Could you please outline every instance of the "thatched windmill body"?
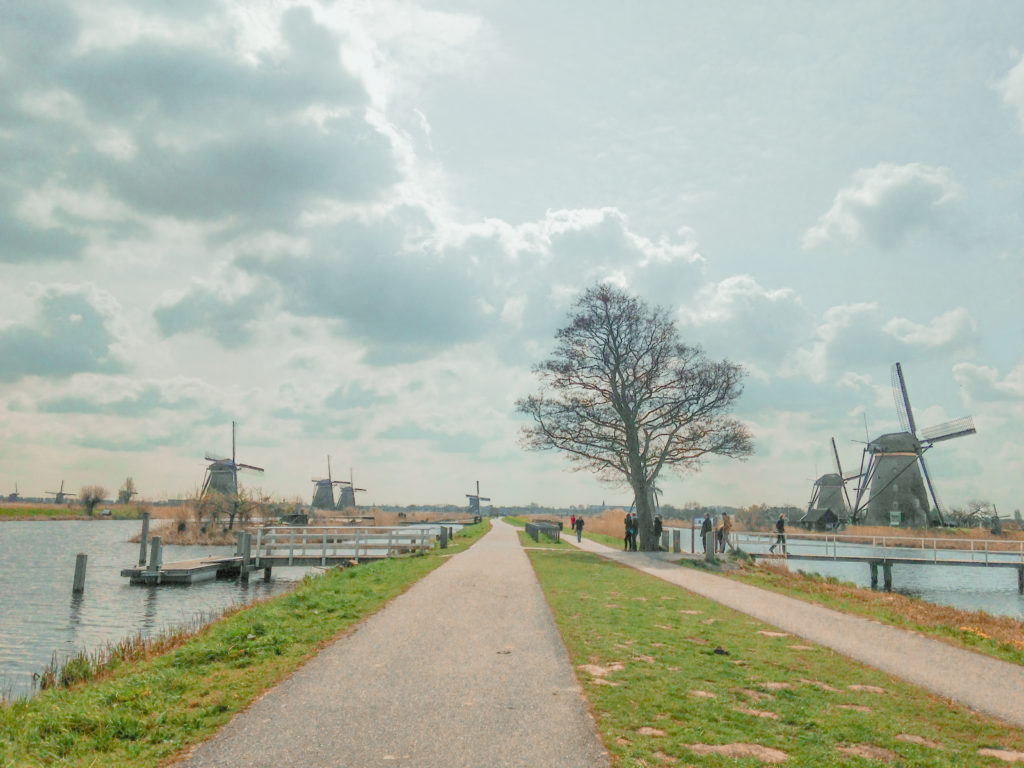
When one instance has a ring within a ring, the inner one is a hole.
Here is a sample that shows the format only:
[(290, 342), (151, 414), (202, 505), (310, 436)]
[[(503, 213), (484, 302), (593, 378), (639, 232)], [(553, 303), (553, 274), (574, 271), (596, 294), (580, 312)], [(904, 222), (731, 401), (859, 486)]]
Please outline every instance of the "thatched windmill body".
[(75, 497), (77, 494), (63, 491), (64, 482), (62, 479), (59, 491), (50, 491), (44, 492), (48, 495), (54, 495), (54, 504), (64, 504), (66, 499)]
[(834, 438), (831, 438), (831, 447), (835, 472), (822, 475), (814, 483), (810, 500), (805, 514), (799, 522), (806, 527), (817, 529), (828, 529), (844, 523), (849, 519), (851, 506), (846, 485), (846, 481), (854, 478), (844, 476)]
[(326, 478), (317, 479), (313, 477), (314, 489), (314, 493), (311, 505), (312, 508), (317, 509), (331, 510), (335, 509), (334, 485), (342, 486), (342, 495), (344, 495), (345, 486), (351, 486), (350, 481), (338, 480), (333, 479), (330, 461), (330, 457), (328, 454), (327, 459), (328, 474)]
[(6, 501), (11, 502), (18, 502), (21, 498), (18, 489), (17, 483), (15, 483), (15, 488), (13, 492), (7, 495)]
[(351, 507), (357, 507), (355, 492), (365, 492), (366, 488), (358, 488), (354, 486), (354, 476), (350, 467), (350, 480), (343, 484), (341, 488), (336, 509), (341, 510)]
[(923, 454), (937, 443), (976, 433), (971, 417), (962, 417), (918, 432), (900, 363), (895, 363), (892, 370), (892, 380), (897, 412), (902, 428), (901, 432), (883, 434), (867, 443), (862, 458), (862, 468), (853, 513), (856, 523), (868, 525), (898, 525), (914, 527), (943, 524), (942, 510)]
[(204, 459), (210, 463), (207, 467), (200, 498), (206, 498), (209, 494), (218, 493), (230, 499), (237, 499), (238, 493), (238, 473), (241, 469), (262, 473), (265, 469), (253, 465), (237, 462), (236, 455), (236, 423), (232, 421), (232, 453), (231, 458), (218, 458), (207, 453)]

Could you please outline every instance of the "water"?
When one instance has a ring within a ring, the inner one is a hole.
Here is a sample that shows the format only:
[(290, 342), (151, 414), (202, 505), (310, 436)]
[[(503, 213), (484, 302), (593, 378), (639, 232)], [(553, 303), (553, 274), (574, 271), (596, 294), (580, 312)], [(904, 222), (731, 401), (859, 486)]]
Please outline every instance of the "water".
[[(259, 571), (248, 584), (223, 579), (190, 586), (131, 586), (119, 570), (138, 564), (139, 544), (127, 540), (141, 531), (139, 521), (76, 521), (0, 522), (0, 696), (23, 696), (32, 692), (32, 674), (41, 672), (55, 652), (61, 660), (82, 650), (92, 651), (131, 635), (151, 636), (171, 627), (184, 625), (228, 608), (290, 589), (309, 569), (275, 567), (273, 580), (265, 584)], [(232, 554), (232, 547), (165, 546), (164, 562), (215, 554)], [(75, 560), (78, 551), (89, 555), (84, 595), (71, 597)]]
[[(995, 567), (958, 567), (896, 563), (892, 567), (893, 591), (935, 603), (965, 610), (983, 610), (994, 615), (1001, 615), (1024, 620), (1024, 598), (1017, 590), (1017, 572), (1015, 568)], [(841, 562), (824, 560), (796, 560), (789, 563), (790, 569), (834, 577), (864, 587), (870, 587), (870, 572), (868, 564), (863, 562)], [(822, 548), (790, 537), (788, 551), (793, 554), (809, 554)], [(838, 554), (871, 554), (871, 546), (839, 543)], [(766, 550), (763, 537), (756, 543), (743, 540), (740, 547), (756, 552)], [(937, 556), (941, 559), (956, 558), (956, 554), (939, 550)], [(917, 556), (920, 552), (910, 549), (901, 552), (909, 556)], [(1002, 555), (998, 559), (1013, 560), (1012, 556)], [(975, 553), (978, 560), (982, 559), (981, 553)], [(879, 568), (879, 580), (883, 576)]]

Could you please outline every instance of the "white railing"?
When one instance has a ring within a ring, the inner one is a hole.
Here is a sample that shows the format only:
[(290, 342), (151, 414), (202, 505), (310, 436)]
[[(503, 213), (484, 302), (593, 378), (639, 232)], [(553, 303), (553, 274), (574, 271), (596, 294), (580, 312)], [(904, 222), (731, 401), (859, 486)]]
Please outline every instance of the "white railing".
[(269, 526), (258, 529), (256, 537), (256, 548), (253, 558), (255, 567), (260, 567), (260, 558), (279, 560), (287, 557), (287, 564), (308, 565), (313, 564), (327, 565), (329, 560), (389, 557), (399, 554), (427, 551), (432, 545), (432, 534), (424, 529), (400, 526), (390, 527), (312, 526)]
[[(859, 534), (818, 533), (786, 531), (785, 538), (788, 549), (798, 544), (799, 550), (793, 554), (819, 554), (826, 559), (858, 555), (855, 551), (838, 552), (839, 546), (871, 547), (871, 556), (887, 556), (919, 559), (923, 561), (939, 562), (952, 557), (940, 557), (940, 554), (960, 556), (962, 560), (987, 563), (1024, 562), (1024, 540), (1009, 540), (1005, 541), (951, 538), (894, 536)], [(768, 547), (776, 541), (777, 534), (773, 532), (733, 532), (735, 540)], [(921, 552), (921, 557), (914, 557), (913, 552)]]

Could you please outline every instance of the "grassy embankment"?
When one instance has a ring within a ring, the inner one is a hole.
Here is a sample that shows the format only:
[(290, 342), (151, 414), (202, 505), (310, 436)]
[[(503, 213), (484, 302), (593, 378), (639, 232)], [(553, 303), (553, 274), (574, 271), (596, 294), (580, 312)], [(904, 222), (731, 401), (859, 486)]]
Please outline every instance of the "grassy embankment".
[[(36, 506), (28, 504), (8, 503), (0, 506), (0, 521), (63, 520), (139, 519), (140, 513), (138, 508), (133, 505), (114, 505), (107, 507), (102, 507), (98, 505), (93, 515), (89, 516), (84, 508), (80, 505), (58, 505)], [(111, 509), (111, 514), (107, 516), (100, 515), (100, 509)]]
[(791, 571), (782, 565), (759, 563), (722, 573), (727, 577), (850, 614), (855, 614), (914, 631), (1014, 663), (1024, 665), (1024, 622), (1008, 617), (994, 616), (983, 611), (964, 611), (895, 593), (886, 593), (862, 588), (833, 578)]
[(595, 714), (599, 730), (616, 766), (759, 766), (784, 761), (787, 766), (860, 766), (894, 764), (910, 767), (1005, 765), (983, 750), (1006, 750), (1024, 761), (1024, 733), (977, 714), (817, 646), (811, 646), (745, 616), (652, 577), (584, 553), (572, 558), (533, 548), (528, 551)]
[(463, 530), (448, 549), (419, 556), (378, 561), (305, 579), (292, 592), (236, 611), (193, 635), (149, 643), (124, 643), (110, 649), (105, 663), (95, 664), (85, 657), (71, 664), (76, 676), (91, 665), (92, 680), (63, 688), (49, 688), (33, 699), (16, 701), (0, 709), (0, 766), (80, 766), (115, 765), (125, 768), (155, 766), (186, 747), (208, 737), (264, 691), (281, 681), (340, 633), (375, 612), (410, 585), (482, 536), (490, 526), (486, 522)]

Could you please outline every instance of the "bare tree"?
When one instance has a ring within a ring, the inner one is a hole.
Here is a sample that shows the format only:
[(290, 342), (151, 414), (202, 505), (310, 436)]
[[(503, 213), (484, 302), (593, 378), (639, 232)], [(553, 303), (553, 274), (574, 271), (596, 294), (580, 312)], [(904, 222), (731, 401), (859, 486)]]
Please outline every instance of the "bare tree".
[(88, 515), (92, 516), (96, 505), (98, 504), (106, 497), (107, 491), (104, 487), (97, 485), (83, 486), (79, 492), (78, 496), (80, 501), (86, 508)]
[(655, 550), (658, 546), (653, 534), (653, 491), (659, 475), (666, 467), (679, 471), (697, 469), (708, 454), (742, 458), (752, 452), (752, 439), (745, 425), (727, 415), (741, 392), (742, 368), (727, 361), (709, 361), (700, 348), (681, 343), (675, 325), (664, 308), (650, 308), (638, 298), (606, 284), (589, 288), (577, 302), (569, 325), (557, 331), (555, 355), (534, 368), (542, 384), (539, 393), (517, 401), (517, 409), (534, 422), (523, 428), (523, 444), (533, 450), (555, 449), (565, 452), (577, 468), (592, 471), (605, 480), (629, 484), (634, 491), (642, 550)]

